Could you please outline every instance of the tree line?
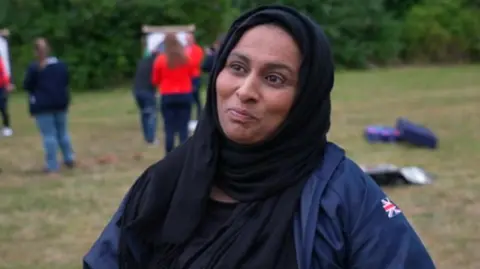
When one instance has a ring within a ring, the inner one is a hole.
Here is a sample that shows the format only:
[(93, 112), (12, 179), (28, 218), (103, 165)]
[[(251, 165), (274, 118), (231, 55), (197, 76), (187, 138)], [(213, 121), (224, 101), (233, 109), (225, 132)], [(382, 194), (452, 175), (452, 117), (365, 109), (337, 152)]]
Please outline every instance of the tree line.
[(0, 27), (8, 28), (11, 33), (9, 38), (13, 75), (17, 84), (21, 81), (25, 68), (33, 58), (32, 42), (35, 37), (43, 36), (49, 39), (55, 53), (69, 64), (73, 88), (77, 90), (100, 89), (130, 80), (135, 69), (136, 62), (142, 54), (141, 25), (196, 24), (199, 43), (207, 45), (228, 28), (232, 20), (242, 12), (260, 4), (281, 3), (289, 5), (307, 13), (323, 26), (332, 43), (337, 65), (342, 68), (367, 68), (371, 66), (381, 66), (403, 64), (430, 64), (476, 62), (480, 60), (480, 0), (287, 0), (279, 1), (257, 0), (48, 0), (2, 0), (0, 6)]

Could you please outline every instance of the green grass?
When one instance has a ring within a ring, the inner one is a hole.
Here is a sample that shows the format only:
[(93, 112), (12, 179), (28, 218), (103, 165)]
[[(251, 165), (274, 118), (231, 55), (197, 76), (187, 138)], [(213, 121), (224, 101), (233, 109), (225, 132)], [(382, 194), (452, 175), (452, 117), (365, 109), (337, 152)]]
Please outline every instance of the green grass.
[[(480, 145), (480, 66), (442, 68), (410, 68), (361, 72), (347, 72), (338, 74), (334, 93), (332, 129), (329, 138), (344, 147), (352, 158), (361, 164), (392, 163), (399, 165), (418, 165), (436, 174), (438, 178), (433, 186), (387, 189), (388, 193), (403, 209), (428, 247), (439, 268), (480, 269), (480, 251), (474, 249), (480, 245)], [(55, 269), (81, 268), (81, 257), (96, 238), (135, 178), (151, 163), (163, 157), (163, 148), (146, 148), (140, 134), (136, 109), (129, 90), (75, 95), (70, 117), (71, 133), (81, 167), (73, 171), (63, 171), (61, 177), (48, 177), (37, 173), (42, 167), (43, 153), (39, 136), (32, 119), (28, 116), (25, 95), (15, 95), (10, 104), (15, 134), (12, 138), (0, 138), (0, 215), (0, 268), (18, 269), (22, 268)], [(366, 124), (393, 124), (399, 115), (430, 126), (440, 137), (440, 148), (435, 151), (392, 145), (369, 145), (362, 139), (362, 130)]]

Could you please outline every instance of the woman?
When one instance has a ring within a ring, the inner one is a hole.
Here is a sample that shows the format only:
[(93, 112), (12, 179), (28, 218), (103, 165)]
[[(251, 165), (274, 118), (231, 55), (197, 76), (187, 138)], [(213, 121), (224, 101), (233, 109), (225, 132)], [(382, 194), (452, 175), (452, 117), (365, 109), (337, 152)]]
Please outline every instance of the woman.
[(152, 75), (153, 65), (157, 55), (157, 51), (155, 50), (145, 56), (137, 62), (135, 77), (134, 75), (133, 93), (137, 106), (140, 112), (140, 119), (144, 139), (148, 145), (156, 145), (157, 143), (156, 137), (157, 117), (157, 100), (155, 87), (152, 83)]
[(13, 132), (10, 125), (10, 117), (8, 111), (8, 95), (14, 88), (13, 84), (10, 83), (10, 77), (6, 68), (3, 60), (0, 55), (0, 112), (2, 119), (3, 127), (1, 130), (3, 136), (12, 136)]
[(164, 42), (165, 53), (158, 56), (155, 60), (152, 73), (152, 81), (159, 91), (161, 95), (161, 102), (160, 106), (164, 122), (165, 140), (165, 149), (166, 153), (171, 152), (174, 148), (175, 135), (178, 133), (180, 139), (180, 143), (184, 143), (187, 139), (189, 134), (188, 125), (190, 119), (192, 100), (192, 76), (193, 66), (189, 57), (185, 54), (184, 49), (174, 33), (167, 33)]
[(210, 73), (213, 68), (213, 65), (215, 61), (217, 50), (218, 52), (219, 47), (223, 42), (225, 35), (223, 34), (219, 36), (218, 36), (216, 40), (212, 46), (207, 52), (206, 56), (202, 64), (202, 71), (208, 73)]
[(35, 60), (30, 63), (24, 76), (23, 87), (28, 93), (29, 105), (29, 111), (31, 115), (35, 120), (38, 129), (42, 138), (45, 155), (44, 154), (45, 166), (42, 172), (52, 175), (57, 175), (60, 170), (60, 165), (57, 158), (58, 148), (61, 150), (63, 157), (63, 163), (67, 168), (71, 169), (75, 167), (75, 155), (70, 134), (68, 121), (69, 117), (71, 101), (69, 72), (68, 65), (63, 61), (51, 55), (51, 49), (48, 41), (44, 38), (36, 38), (34, 44)]
[(202, 108), (202, 103), (200, 99), (201, 77), (201, 69), (202, 63), (204, 56), (204, 52), (201, 46), (197, 44), (194, 34), (191, 32), (187, 34), (187, 41), (186, 52), (192, 62), (193, 68), (192, 72), (193, 102), (195, 103), (197, 115), (197, 119), (199, 119), (201, 114)]
[(194, 135), (189, 141), (159, 162), (148, 168), (136, 182), (110, 223), (84, 259), (85, 268), (226, 268), (265, 268), (334, 269), (345, 268), (366, 269), (435, 268), (428, 253), (402, 213), (361, 169), (345, 156), (343, 150), (327, 141), (326, 135), (330, 125), (330, 94), (334, 81), (334, 68), (329, 44), (322, 30), (314, 21), (292, 9), (282, 6), (272, 5), (257, 8), (244, 14), (235, 21), (218, 53), (218, 59), (212, 72), (204, 114)]

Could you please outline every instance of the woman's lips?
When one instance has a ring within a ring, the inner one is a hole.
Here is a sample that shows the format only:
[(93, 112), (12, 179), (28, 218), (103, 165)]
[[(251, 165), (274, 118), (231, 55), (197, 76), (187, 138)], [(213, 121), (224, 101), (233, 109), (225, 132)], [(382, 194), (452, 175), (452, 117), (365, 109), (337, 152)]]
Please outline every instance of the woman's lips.
[(256, 120), (256, 117), (255, 117), (245, 109), (231, 108), (233, 109), (228, 109), (227, 112), (230, 118), (234, 121), (242, 123), (246, 123), (251, 122)]

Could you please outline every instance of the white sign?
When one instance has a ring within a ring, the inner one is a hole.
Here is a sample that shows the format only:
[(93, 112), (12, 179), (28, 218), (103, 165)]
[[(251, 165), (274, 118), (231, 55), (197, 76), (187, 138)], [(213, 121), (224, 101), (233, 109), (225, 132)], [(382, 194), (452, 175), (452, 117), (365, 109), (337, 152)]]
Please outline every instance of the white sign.
[(10, 61), (9, 56), (8, 43), (7, 39), (3, 36), (0, 35), (0, 55), (4, 66), (9, 76), (11, 76), (11, 72)]
[[(154, 32), (152, 33), (148, 33), (146, 36), (146, 43), (148, 51), (151, 52), (161, 43), (162, 43), (165, 37), (165, 33), (161, 32)], [(187, 32), (179, 32), (177, 33), (176, 34), (177, 38), (182, 45), (185, 46), (187, 45)]]

